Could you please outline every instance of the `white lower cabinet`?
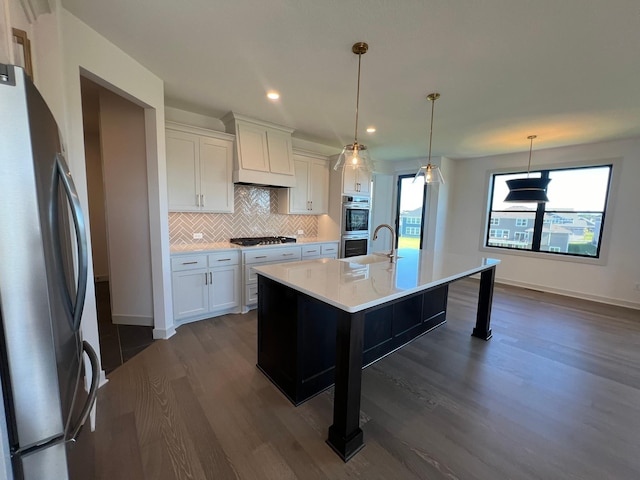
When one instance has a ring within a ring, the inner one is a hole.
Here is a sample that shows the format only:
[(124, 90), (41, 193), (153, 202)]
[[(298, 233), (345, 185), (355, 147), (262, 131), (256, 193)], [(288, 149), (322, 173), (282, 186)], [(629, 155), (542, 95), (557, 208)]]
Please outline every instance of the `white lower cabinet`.
[(238, 250), (206, 254), (190, 255), (176, 255), (171, 258), (174, 314), (174, 321), (187, 320), (196, 320), (234, 311), (239, 311), (240, 303), (240, 256)]
[(323, 258), (331, 258), (336, 259), (338, 255), (338, 242), (332, 242), (328, 243), (306, 245), (302, 247), (302, 259), (307, 260)]
[(297, 261), (301, 260), (301, 246), (293, 246), (291, 247), (283, 247), (259, 249), (253, 249), (243, 252), (244, 278), (244, 296), (243, 305), (245, 309), (255, 308), (258, 299), (257, 274), (253, 267), (269, 264)]

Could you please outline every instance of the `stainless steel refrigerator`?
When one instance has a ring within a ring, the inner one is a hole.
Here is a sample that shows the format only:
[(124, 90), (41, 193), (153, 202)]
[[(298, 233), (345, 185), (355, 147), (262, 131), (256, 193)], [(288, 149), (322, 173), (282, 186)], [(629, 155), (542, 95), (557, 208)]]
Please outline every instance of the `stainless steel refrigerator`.
[[(62, 154), (59, 129), (45, 102), (22, 68), (0, 64), (0, 372), (3, 403), (0, 407), (0, 455), (0, 477), (33, 480), (89, 478), (81, 470), (92, 460), (80, 431), (87, 418), (96, 396), (99, 367), (95, 352), (81, 337), (80, 325), (87, 283), (87, 248), (84, 220), (71, 175)], [(84, 353), (89, 359), (92, 368), (90, 389), (85, 388)]]

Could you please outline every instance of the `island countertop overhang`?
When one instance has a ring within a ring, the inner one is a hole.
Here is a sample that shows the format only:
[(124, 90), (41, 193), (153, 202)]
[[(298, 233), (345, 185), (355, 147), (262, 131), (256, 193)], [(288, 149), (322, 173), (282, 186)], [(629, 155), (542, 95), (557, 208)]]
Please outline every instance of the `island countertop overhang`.
[(363, 265), (358, 263), (360, 256), (344, 259), (322, 259), (260, 266), (255, 268), (257, 273), (349, 313), (355, 313), (415, 293), (433, 288), (495, 267), (501, 260), (471, 255), (440, 254), (436, 255), (419, 251), (397, 259), (396, 263), (384, 261)]

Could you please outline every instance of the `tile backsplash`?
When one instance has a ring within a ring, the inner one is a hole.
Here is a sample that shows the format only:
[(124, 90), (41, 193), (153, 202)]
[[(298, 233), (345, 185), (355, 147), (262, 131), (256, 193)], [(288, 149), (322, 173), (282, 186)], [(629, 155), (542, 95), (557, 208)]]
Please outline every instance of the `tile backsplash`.
[[(313, 215), (286, 215), (277, 213), (278, 209), (278, 197), (276, 189), (249, 185), (234, 185), (234, 201), (235, 205), (233, 214), (189, 213), (169, 212), (169, 232), (171, 245), (198, 243), (211, 243), (227, 241), (231, 238), (238, 237), (273, 236), (277, 235), (294, 236), (299, 229), (304, 231), (304, 237), (317, 237), (318, 231), (318, 217)], [(193, 240), (193, 233), (203, 233), (203, 239)]]

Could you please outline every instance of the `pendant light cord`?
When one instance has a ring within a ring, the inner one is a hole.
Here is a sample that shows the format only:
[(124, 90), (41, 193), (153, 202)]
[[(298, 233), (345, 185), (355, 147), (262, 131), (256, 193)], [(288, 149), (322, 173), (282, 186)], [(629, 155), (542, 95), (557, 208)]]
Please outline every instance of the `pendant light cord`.
[(356, 111), (355, 124), (354, 141), (354, 145), (357, 145), (358, 120), (359, 116), (359, 106), (360, 84), (361, 62), (362, 53), (358, 53), (358, 67), (357, 86), (357, 90)]
[(430, 130), (429, 142), (428, 161), (428, 165), (430, 165), (431, 157), (432, 142), (433, 124), (434, 117), (435, 97), (432, 101), (431, 99), (432, 105), (431, 113)]
[(528, 164), (527, 171), (527, 178), (529, 178), (530, 174), (530, 167), (532, 155), (532, 147), (533, 139), (534, 139), (538, 136), (534, 135), (527, 136), (529, 137), (527, 138), (530, 139), (530, 148)]

